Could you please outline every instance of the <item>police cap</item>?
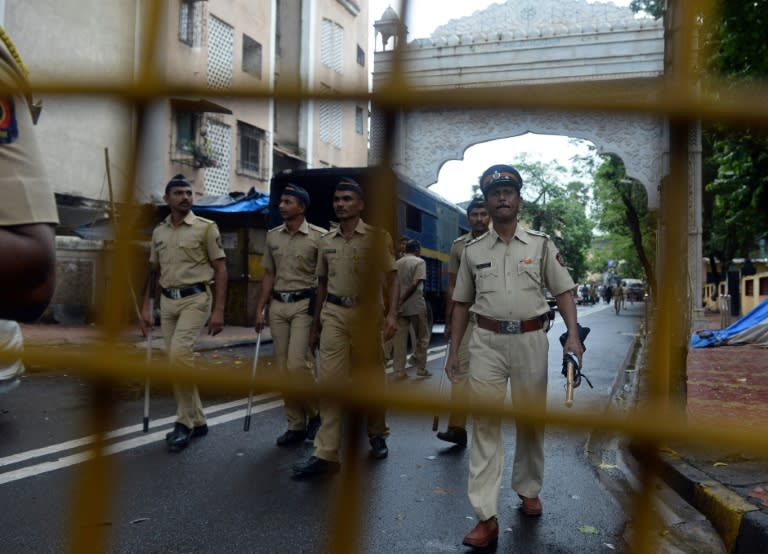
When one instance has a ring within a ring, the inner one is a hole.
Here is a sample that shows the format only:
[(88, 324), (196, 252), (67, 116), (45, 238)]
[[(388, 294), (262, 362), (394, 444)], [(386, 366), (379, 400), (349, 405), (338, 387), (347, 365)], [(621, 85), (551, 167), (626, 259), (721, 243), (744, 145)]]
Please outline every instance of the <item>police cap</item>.
[(175, 174), (167, 184), (165, 188), (165, 194), (168, 194), (171, 188), (178, 187), (192, 187), (191, 182), (182, 174)]
[(484, 171), (480, 178), (480, 187), (485, 197), (491, 189), (497, 186), (513, 186), (519, 194), (523, 184), (522, 179), (518, 171), (513, 166), (502, 164), (498, 164), (490, 167)]
[(336, 191), (351, 191), (357, 193), (362, 199), (363, 195), (362, 189), (356, 181), (348, 177), (344, 177), (340, 179), (335, 188)]
[(299, 199), (303, 204), (305, 208), (309, 208), (310, 204), (310, 198), (308, 192), (303, 188), (295, 184), (289, 183), (282, 189), (281, 195), (288, 195), (293, 196)]

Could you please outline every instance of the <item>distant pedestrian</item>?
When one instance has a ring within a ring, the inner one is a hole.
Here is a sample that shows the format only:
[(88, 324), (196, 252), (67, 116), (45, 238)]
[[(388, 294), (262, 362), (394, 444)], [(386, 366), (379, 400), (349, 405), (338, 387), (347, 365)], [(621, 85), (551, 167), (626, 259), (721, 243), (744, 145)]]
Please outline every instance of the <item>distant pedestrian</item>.
[(407, 379), (406, 366), (407, 345), (411, 328), (414, 329), (415, 342), (411, 359), (413, 364), (416, 368), (416, 377), (429, 377), (433, 375), (426, 369), (427, 353), (430, 338), (429, 333), (427, 315), (427, 308), (423, 293), (423, 288), (426, 277), (426, 262), (420, 257), (421, 249), (420, 243), (415, 240), (411, 240), (406, 244), (404, 256), (397, 260), (396, 265), (399, 282), (400, 298), (398, 306), (397, 331), (394, 340), (394, 348), (393, 365), (396, 379)]
[[(277, 365), (286, 377), (298, 383), (310, 384), (314, 382), (314, 356), (309, 345), (316, 281), (315, 271), (320, 237), (328, 231), (306, 221), (305, 214), (311, 201), (306, 190), (290, 183), (282, 190), (278, 207), (283, 223), (268, 232), (262, 266), (265, 272), (256, 308), (255, 330), (260, 333), (266, 326), (270, 326)], [(286, 446), (301, 442), (308, 438), (313, 441), (320, 423), (316, 401), (285, 398), (284, 408), (288, 429), (276, 439), (277, 446)], [(269, 321), (266, 316), (266, 309), (269, 304)]]
[[(151, 275), (161, 287), (160, 310), (161, 328), (170, 362), (194, 368), (194, 343), (208, 320), (208, 335), (219, 334), (223, 328), (227, 281), (225, 257), (218, 228), (214, 222), (196, 215), (192, 212), (193, 198), (192, 184), (181, 174), (177, 174), (166, 185), (164, 199), (170, 209), (170, 214), (153, 230), (150, 254)], [(179, 451), (188, 446), (192, 438), (207, 435), (208, 428), (197, 388), (194, 384), (173, 384), (177, 408), (174, 430), (165, 436), (170, 451)], [(142, 330), (146, 333), (154, 324), (154, 314), (150, 313), (149, 285), (144, 296), (142, 314)], [(210, 287), (212, 280), (215, 290), (215, 298)]]
[[(319, 383), (338, 383), (363, 376), (358, 372), (369, 372), (366, 376), (366, 383), (378, 383), (383, 389), (386, 385), (381, 340), (389, 340), (395, 333), (399, 291), (392, 239), (386, 231), (367, 225), (360, 216), (365, 206), (361, 186), (352, 179), (342, 178), (336, 186), (333, 198), (334, 212), (340, 223), (321, 238), (316, 272), (318, 277), (318, 302), (321, 307), (314, 316), (311, 344), (319, 343), (320, 362)], [(320, 399), (321, 424), (314, 441), (314, 453), (306, 461), (293, 465), (295, 477), (311, 477), (338, 471), (343, 411), (337, 403)], [(367, 412), (367, 430), (373, 459), (385, 459), (388, 455), (388, 448), (385, 440), (389, 433), (384, 410), (374, 409)], [(360, 348), (368, 337), (362, 337), (361, 330), (370, 327), (365, 320), (383, 324), (383, 333), (376, 333), (374, 340), (378, 345), (373, 354), (377, 364), (360, 364)], [(380, 304), (382, 297), (380, 290), (385, 280), (389, 307), (385, 318), (383, 305), (374, 313), (362, 312), (361, 296), (365, 288), (373, 287)]]
[[(548, 344), (546, 333), (549, 323), (545, 287), (554, 294), (568, 332), (564, 350), (573, 352), (580, 361), (583, 352), (577, 329), (576, 307), (571, 291), (575, 286), (555, 245), (544, 233), (522, 228), (517, 222), (522, 202), (520, 194), (522, 180), (516, 169), (507, 165), (496, 165), (487, 169), (479, 179), (492, 222), (492, 230), (465, 246), (453, 296), (452, 332), (456, 340), (464, 335), (471, 310), (476, 320), (470, 341), (470, 377), (471, 405), (500, 406), (504, 401), (509, 383), (514, 405), (546, 408)], [(474, 547), (486, 547), (496, 542), (499, 532), (497, 517), (504, 455), (500, 418), (474, 416), (473, 437), (469, 463), (469, 497), (478, 517), (478, 525), (463, 539), (463, 544)], [(538, 497), (542, 486), (544, 463), (544, 427), (516, 421), (517, 428), (512, 487), (522, 501), (520, 508), (524, 515), (537, 516), (542, 513), (542, 505)], [(459, 343), (454, 340), (451, 345), (446, 371), (453, 380), (459, 369)]]

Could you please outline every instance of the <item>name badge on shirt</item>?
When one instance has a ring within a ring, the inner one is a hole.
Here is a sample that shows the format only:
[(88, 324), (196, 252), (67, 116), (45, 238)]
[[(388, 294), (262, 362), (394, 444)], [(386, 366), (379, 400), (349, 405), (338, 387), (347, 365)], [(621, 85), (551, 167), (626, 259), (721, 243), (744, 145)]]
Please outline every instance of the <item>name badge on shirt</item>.
[(334, 248), (326, 248), (328, 249), (324, 249), (324, 253), (328, 254), (332, 254), (336, 253), (336, 249)]
[(491, 267), (492, 266), (491, 262), (485, 262), (487, 263), (478, 264), (476, 265), (476, 269), (478, 270)]

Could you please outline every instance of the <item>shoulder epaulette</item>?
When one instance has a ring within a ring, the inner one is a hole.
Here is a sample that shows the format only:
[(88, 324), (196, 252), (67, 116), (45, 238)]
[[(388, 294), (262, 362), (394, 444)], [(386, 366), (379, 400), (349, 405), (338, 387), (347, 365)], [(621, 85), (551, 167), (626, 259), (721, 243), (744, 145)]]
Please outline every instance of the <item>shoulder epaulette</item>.
[(329, 231), (328, 230), (319, 226), (309, 223), (309, 227), (313, 230), (320, 232), (321, 234), (325, 234)]
[(523, 229), (529, 234), (536, 236), (540, 236), (549, 239), (550, 237), (549, 235), (541, 231), (526, 228)]
[(456, 238), (453, 242), (453, 243), (457, 243), (461, 241), (466, 240), (469, 235), (469, 233), (466, 233)]
[(210, 224), (214, 223), (214, 221), (210, 219), (206, 218), (200, 216), (195, 214), (196, 218), (204, 223)]
[(487, 236), (489, 232), (487, 230), (486, 232), (479, 236), (471, 240), (467, 241), (465, 247), (467, 247), (478, 242)]

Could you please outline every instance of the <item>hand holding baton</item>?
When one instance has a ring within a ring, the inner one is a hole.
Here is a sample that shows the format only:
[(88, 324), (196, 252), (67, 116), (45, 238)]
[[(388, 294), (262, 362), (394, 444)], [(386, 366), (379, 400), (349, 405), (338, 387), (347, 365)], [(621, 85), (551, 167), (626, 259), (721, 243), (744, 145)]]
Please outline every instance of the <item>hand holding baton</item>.
[[(258, 362), (262, 331), (257, 333), (257, 339), (256, 343), (252, 368), (251, 383), (255, 379), (256, 371)], [(252, 385), (249, 394), (246, 416), (245, 417), (243, 430), (246, 432), (250, 430), (253, 394)]]
[[(446, 374), (445, 376), (450, 346), (450, 339), (447, 344), (443, 361), (439, 387), (439, 396), (443, 396), (444, 385)], [(433, 418), (432, 431), (437, 431), (439, 423), (439, 415), (435, 414)]]

